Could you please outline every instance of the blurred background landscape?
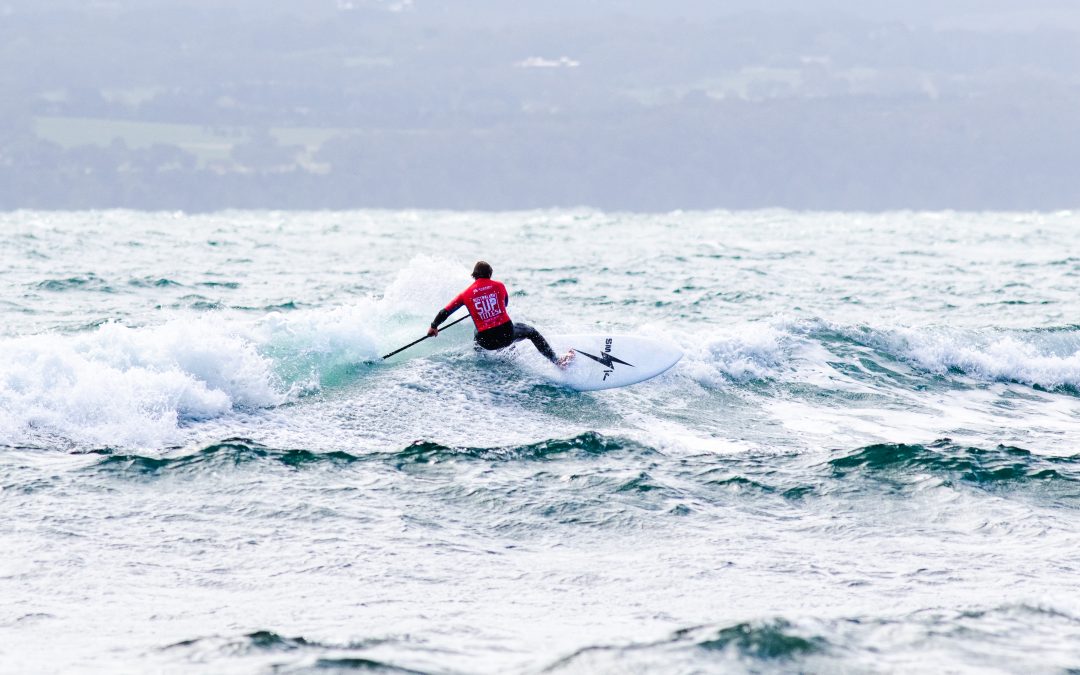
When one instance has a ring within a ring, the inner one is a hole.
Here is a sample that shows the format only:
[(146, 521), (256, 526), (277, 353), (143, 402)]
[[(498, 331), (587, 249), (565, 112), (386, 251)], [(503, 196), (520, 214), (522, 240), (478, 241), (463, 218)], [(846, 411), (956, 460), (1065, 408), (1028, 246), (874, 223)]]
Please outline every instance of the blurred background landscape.
[(1074, 0), (896, 2), (703, 0), (628, 3), (611, 0), (511, 3), (489, 0), (148, 0), (0, 0), (0, 209), (110, 208), (209, 210), (228, 208), (410, 208), (499, 209), (588, 206), (611, 210), (657, 211), (712, 208), (1049, 210), (1080, 207), (1080, 8)]

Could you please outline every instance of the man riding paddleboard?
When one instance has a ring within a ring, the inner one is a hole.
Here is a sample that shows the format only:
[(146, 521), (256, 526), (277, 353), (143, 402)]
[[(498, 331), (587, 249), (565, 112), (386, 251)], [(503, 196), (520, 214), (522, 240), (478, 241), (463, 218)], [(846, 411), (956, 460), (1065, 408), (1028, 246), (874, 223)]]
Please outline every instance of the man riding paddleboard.
[(498, 350), (525, 339), (529, 339), (541, 354), (558, 366), (565, 367), (573, 356), (572, 351), (560, 359), (556, 355), (544, 337), (532, 327), (526, 324), (513, 322), (507, 312), (508, 294), (503, 283), (491, 279), (493, 271), (491, 265), (481, 260), (475, 264), (472, 275), (474, 282), (437, 314), (428, 331), (428, 337), (438, 336), (438, 326), (460, 307), (465, 306), (473, 319), (476, 330), (474, 338), (477, 345), (486, 350)]

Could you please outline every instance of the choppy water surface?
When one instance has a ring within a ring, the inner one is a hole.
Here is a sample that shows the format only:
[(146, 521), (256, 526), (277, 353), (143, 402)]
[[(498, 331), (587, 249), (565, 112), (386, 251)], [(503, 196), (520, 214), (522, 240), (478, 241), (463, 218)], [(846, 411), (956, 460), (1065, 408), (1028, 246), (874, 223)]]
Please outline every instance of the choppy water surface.
[[(157, 214), (124, 212), (0, 214), (0, 599), (0, 670), (7, 672), (415, 672), (1063, 671), (1080, 665), (1080, 214), (806, 214), (778, 212), (636, 215), (559, 211), (497, 214), (412, 212)], [(528, 344), (503, 357), (476, 356), (463, 324), (384, 363), (377, 356), (419, 336), (438, 309), (463, 287), (477, 258), (488, 259), (511, 291), (511, 315), (550, 333), (609, 330), (657, 336), (680, 345), (687, 355), (671, 372), (636, 387), (586, 394), (564, 389)]]

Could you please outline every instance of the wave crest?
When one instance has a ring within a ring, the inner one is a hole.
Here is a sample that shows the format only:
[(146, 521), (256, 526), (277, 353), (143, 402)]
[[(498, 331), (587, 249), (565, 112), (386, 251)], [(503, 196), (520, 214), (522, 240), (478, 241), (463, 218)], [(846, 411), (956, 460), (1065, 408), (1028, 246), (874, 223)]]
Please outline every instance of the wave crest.
[(153, 457), (135, 454), (114, 454), (109, 450), (99, 450), (94, 452), (106, 456), (94, 466), (96, 470), (124, 475), (157, 476), (168, 473), (194, 473), (268, 460), (294, 468), (325, 462), (344, 464), (360, 461), (360, 457), (339, 451), (322, 453), (299, 449), (280, 450), (269, 448), (248, 439), (237, 438), (224, 440), (206, 447), (192, 454), (169, 457)]
[(625, 451), (645, 454), (656, 452), (650, 448), (629, 440), (609, 437), (591, 431), (566, 439), (550, 439), (532, 444), (491, 447), (454, 447), (428, 441), (418, 441), (396, 452), (374, 452), (357, 456), (343, 451), (318, 452), (302, 449), (275, 449), (246, 438), (230, 438), (207, 446), (191, 454), (158, 457), (118, 452), (108, 449), (91, 451), (104, 457), (91, 468), (95, 470), (129, 476), (153, 477), (175, 473), (194, 473), (261, 462), (274, 462), (293, 468), (322, 464), (350, 464), (361, 461), (384, 462), (401, 469), (411, 465), (435, 464), (458, 460), (505, 461), (545, 461), (571, 456), (591, 456)]
[(492, 461), (521, 460), (542, 461), (568, 455), (600, 455), (624, 450), (651, 452), (650, 448), (628, 440), (608, 437), (594, 431), (590, 431), (568, 439), (551, 439), (531, 444), (494, 447), (453, 447), (425, 441), (418, 441), (394, 455), (399, 464), (429, 464), (458, 459), (472, 459)]
[(386, 344), (399, 344), (425, 324), (430, 311), (455, 293), (465, 272), (449, 262), (417, 257), (398, 273), (381, 298), (369, 297), (338, 307), (273, 311), (255, 320), (223, 311), (184, 313), (160, 325), (133, 328), (111, 321), (83, 333), (21, 336), (0, 339), (0, 445), (33, 444), (28, 438), (68, 439), (76, 446), (162, 447), (180, 442), (184, 423), (220, 417), (231, 412), (272, 407), (326, 387), (340, 385), (356, 375), (358, 365), (376, 359)]
[(949, 480), (956, 480), (983, 486), (1028, 482), (1080, 482), (1080, 457), (1047, 457), (1036, 455), (1022, 448), (1002, 445), (989, 449), (955, 445), (948, 439), (941, 439), (929, 445), (910, 444), (876, 444), (864, 447), (850, 454), (829, 461), (834, 477), (843, 478), (854, 472), (867, 472), (871, 474), (909, 473), (930, 474)]
[(1001, 331), (962, 331), (950, 329), (902, 329), (882, 330), (863, 328), (835, 329), (856, 344), (863, 344), (890, 357), (904, 361), (923, 371), (937, 376), (960, 374), (982, 381), (1014, 382), (1048, 390), (1065, 389), (1073, 393), (1080, 388), (1080, 334), (1075, 329), (1007, 332)]
[(765, 324), (748, 324), (704, 339), (683, 341), (683, 345), (686, 355), (680, 367), (701, 385), (712, 388), (721, 386), (729, 382), (742, 383), (776, 378), (787, 360), (785, 344), (789, 335), (783, 331)]
[(92, 332), (74, 335), (44, 335), (3, 339), (4, 359), (0, 365), (0, 443), (15, 444), (25, 437), (27, 430), (40, 429), (88, 444), (163, 445), (174, 437), (179, 422), (217, 417), (234, 408), (270, 407), (286, 400), (269, 361), (250, 342), (229, 332), (219, 322), (209, 321), (176, 321), (150, 328), (133, 328), (107, 322)]

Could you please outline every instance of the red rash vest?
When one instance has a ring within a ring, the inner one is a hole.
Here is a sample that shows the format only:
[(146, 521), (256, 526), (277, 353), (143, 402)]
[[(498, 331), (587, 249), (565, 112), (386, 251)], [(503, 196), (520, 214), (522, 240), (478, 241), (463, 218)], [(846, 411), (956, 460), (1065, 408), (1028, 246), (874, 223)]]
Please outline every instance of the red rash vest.
[(501, 282), (482, 278), (477, 280), (457, 296), (444, 308), (448, 314), (453, 312), (463, 305), (467, 308), (478, 331), (490, 330), (511, 320), (506, 309), (508, 298), (505, 286)]

